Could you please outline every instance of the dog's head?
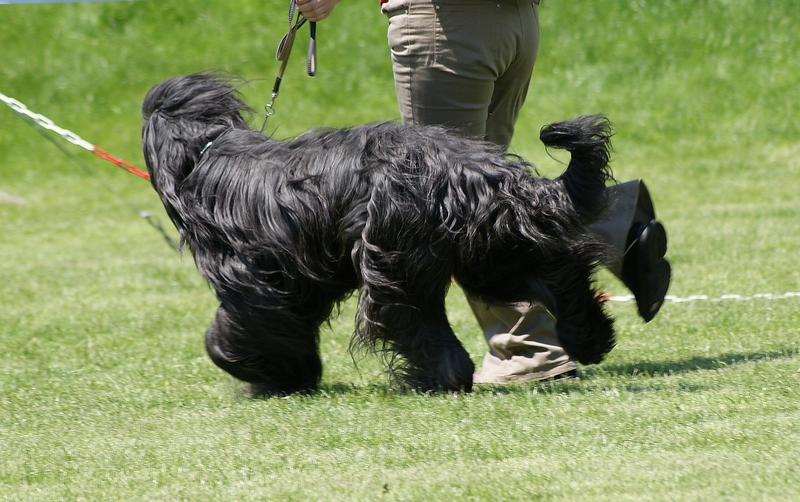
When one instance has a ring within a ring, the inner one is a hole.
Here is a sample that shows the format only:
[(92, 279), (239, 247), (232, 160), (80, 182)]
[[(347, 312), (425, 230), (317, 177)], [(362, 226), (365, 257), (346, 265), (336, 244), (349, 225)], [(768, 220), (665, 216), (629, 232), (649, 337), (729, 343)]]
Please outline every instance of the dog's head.
[(174, 121), (184, 121), (190, 124), (204, 125), (208, 127), (221, 125), (238, 128), (247, 127), (240, 112), (251, 110), (242, 100), (237, 90), (241, 82), (238, 77), (209, 73), (199, 73), (173, 78), (156, 85), (148, 93), (143, 104), (143, 116), (146, 122), (155, 114), (160, 114)]
[(232, 129), (249, 129), (242, 114), (251, 111), (241, 98), (234, 83), (237, 79), (233, 77), (208, 73), (201, 73), (172, 78), (153, 87), (146, 96), (142, 110), (144, 121), (142, 137), (144, 156), (154, 186), (159, 193), (168, 185), (178, 184), (190, 173), (204, 148), (221, 134)]

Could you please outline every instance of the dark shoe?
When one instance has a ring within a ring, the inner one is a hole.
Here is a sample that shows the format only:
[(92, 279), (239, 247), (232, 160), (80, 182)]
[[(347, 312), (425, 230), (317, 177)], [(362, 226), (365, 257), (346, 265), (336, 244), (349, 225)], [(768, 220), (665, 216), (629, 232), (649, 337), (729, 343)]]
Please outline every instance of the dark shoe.
[(633, 294), (636, 299), (639, 313), (646, 323), (652, 320), (661, 308), (670, 284), (671, 274), (671, 267), (668, 261), (664, 258), (667, 248), (667, 241), (666, 232), (662, 224), (654, 220), (648, 222), (640, 222), (633, 225), (629, 233), (627, 251), (624, 258), (622, 277), (623, 281)]
[(667, 237), (665, 229), (661, 223), (655, 220), (647, 222), (636, 222), (631, 226), (627, 239), (623, 265), (623, 279), (630, 277), (644, 277), (650, 274), (666, 254), (667, 248)]
[(639, 314), (646, 323), (654, 318), (662, 306), (669, 287), (671, 276), (671, 267), (669, 263), (666, 259), (662, 259), (651, 273), (643, 278), (635, 278), (634, 281), (626, 283), (636, 299)]

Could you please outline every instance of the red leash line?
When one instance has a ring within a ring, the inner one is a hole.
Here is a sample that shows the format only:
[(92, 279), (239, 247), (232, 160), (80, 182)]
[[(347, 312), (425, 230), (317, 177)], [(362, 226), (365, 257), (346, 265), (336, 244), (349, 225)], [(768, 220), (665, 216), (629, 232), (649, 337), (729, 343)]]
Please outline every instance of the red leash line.
[(125, 161), (112, 156), (102, 149), (92, 144), (93, 148), (92, 153), (99, 157), (112, 163), (132, 174), (149, 181), (150, 177), (148, 173), (141, 170), (129, 163)]

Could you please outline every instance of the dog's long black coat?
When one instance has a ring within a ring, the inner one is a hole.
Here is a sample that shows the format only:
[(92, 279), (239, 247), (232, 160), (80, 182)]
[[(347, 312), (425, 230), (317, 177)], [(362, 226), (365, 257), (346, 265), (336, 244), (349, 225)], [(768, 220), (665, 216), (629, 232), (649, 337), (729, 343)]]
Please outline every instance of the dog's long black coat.
[(605, 249), (587, 235), (586, 225), (598, 218), (605, 206), (604, 189), (608, 178), (608, 120), (595, 115), (545, 127), (540, 137), (547, 146), (569, 150), (573, 156), (565, 173), (554, 181), (532, 175), (530, 165), (486, 143), (457, 137), (440, 128), (381, 123), (340, 130), (314, 130), (290, 141), (277, 141), (250, 129), (241, 114), (247, 110), (228, 77), (200, 74), (171, 79), (152, 88), (144, 103), (143, 150), (152, 183), (201, 272), (222, 302), (205, 338), (211, 360), (238, 379), (251, 382), (256, 393), (287, 393), (315, 388), (323, 372), (318, 352), (318, 330), (337, 304), (357, 289), (359, 294), (355, 343), (384, 353), (389, 372), (402, 384), (422, 390), (470, 390), (474, 365), (449, 326), (445, 313), (445, 296), (453, 276), (468, 294), (491, 304), (541, 301), (555, 314), (560, 342), (571, 356), (586, 364), (599, 362), (614, 345), (613, 325), (592, 289), (591, 276)]

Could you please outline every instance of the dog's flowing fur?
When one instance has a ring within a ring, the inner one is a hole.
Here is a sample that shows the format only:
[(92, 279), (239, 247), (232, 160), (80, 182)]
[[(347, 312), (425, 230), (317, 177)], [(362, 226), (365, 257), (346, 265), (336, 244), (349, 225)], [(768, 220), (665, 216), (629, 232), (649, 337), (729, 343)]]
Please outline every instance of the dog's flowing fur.
[(143, 150), (152, 183), (200, 271), (214, 289), (221, 304), (206, 336), (206, 348), (213, 362), (236, 378), (252, 383), (255, 394), (281, 394), (316, 388), (323, 370), (318, 353), (318, 332), (337, 304), (357, 289), (359, 298), (353, 347), (366, 347), (383, 354), (390, 374), (404, 386), (422, 390), (471, 390), (474, 366), (447, 322), (444, 300), (453, 276), (469, 296), (497, 305), (540, 301), (556, 316), (559, 339), (570, 356), (585, 364), (598, 363), (614, 346), (613, 324), (592, 287), (592, 274), (606, 249), (589, 236), (586, 226), (598, 218), (605, 206), (604, 188), (609, 178), (609, 122), (601, 116), (592, 116), (546, 126), (540, 138), (549, 147), (567, 149), (572, 157), (566, 172), (554, 180), (533, 176), (531, 165), (486, 143), (459, 137), (440, 128), (381, 123), (340, 130), (313, 130), (291, 141), (277, 141), (249, 128), (242, 114), (249, 111), (236, 91), (232, 77), (198, 74), (171, 79), (152, 88), (144, 102)]

